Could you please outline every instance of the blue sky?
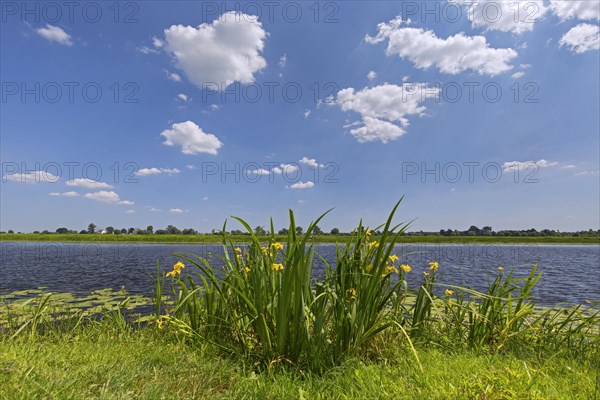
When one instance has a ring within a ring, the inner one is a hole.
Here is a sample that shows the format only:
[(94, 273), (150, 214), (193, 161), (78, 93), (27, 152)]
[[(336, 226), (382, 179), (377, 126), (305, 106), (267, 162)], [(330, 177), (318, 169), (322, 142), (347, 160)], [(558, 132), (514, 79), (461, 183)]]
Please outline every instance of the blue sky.
[(45, 7), (43, 2), (3, 3), (1, 30), (1, 230), (29, 231), (67, 227), (81, 231), (92, 221), (100, 227), (163, 227), (169, 224), (210, 232), (232, 214), (246, 218), (252, 226), (266, 225), (271, 215), (277, 228), (287, 225), (287, 209), (294, 208), (303, 226), (329, 208), (336, 208), (320, 225), (349, 231), (361, 217), (370, 225), (380, 224), (400, 196), (406, 195), (398, 218), (414, 221), (412, 230), (466, 229), (471, 225), (489, 225), (496, 229), (547, 228), (565, 230), (598, 229), (600, 131), (598, 2), (574, 1), (482, 2), (474, 6), (449, 2), (310, 2), (155, 2), (85, 3), (74, 9)]

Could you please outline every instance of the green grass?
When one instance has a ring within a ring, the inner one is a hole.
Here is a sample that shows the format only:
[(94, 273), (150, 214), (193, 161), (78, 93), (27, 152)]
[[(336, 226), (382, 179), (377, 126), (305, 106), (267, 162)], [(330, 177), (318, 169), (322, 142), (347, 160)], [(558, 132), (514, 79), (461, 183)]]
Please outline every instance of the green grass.
[(594, 399), (598, 392), (595, 386), (598, 372), (591, 363), (560, 357), (537, 358), (530, 355), (490, 355), (474, 352), (452, 352), (435, 349), (419, 349), (424, 372), (415, 364), (407, 349), (393, 342), (380, 344), (383, 348), (377, 358), (350, 358), (338, 367), (319, 374), (279, 365), (260, 371), (255, 370), (246, 360), (222, 355), (206, 344), (189, 345), (164, 336), (149, 328), (123, 333), (113, 330), (110, 324), (100, 324), (65, 337), (34, 337), (0, 342), (0, 398), (13, 400), (48, 399), (168, 399), (214, 398), (219, 399), (504, 399)]
[[(2, 233), (0, 237), (0, 241), (11, 242), (17, 241), (48, 242), (66, 242), (131, 243), (195, 243), (218, 244), (222, 242), (222, 235), (211, 234), (201, 235), (113, 235), (91, 234), (12, 234)], [(403, 236), (398, 243), (482, 244), (589, 244), (596, 245), (600, 244), (600, 237), (596, 236), (562, 237), (530, 237), (452, 236)], [(349, 240), (350, 236), (319, 235), (311, 237), (311, 242), (322, 243), (344, 243)], [(231, 235), (232, 240), (236, 243), (249, 243), (253, 239), (248, 235)], [(285, 240), (286, 235), (275, 235), (275, 239), (281, 241)], [(263, 236), (259, 239), (266, 241), (271, 236)]]

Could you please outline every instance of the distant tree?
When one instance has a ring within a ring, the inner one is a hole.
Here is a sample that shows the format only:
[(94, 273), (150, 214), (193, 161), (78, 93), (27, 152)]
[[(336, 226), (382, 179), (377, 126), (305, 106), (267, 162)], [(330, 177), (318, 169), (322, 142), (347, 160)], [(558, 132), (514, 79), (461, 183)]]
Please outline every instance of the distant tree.
[(14, 234), (14, 230), (8, 230), (9, 235), (10, 234)]
[(47, 234), (51, 233), (47, 230), (42, 231), (42, 234)]
[(82, 230), (78, 233), (81, 234), (87, 234), (88, 233), (87, 230)]
[(285, 228), (283, 228), (278, 231), (279, 236), (280, 235), (287, 235), (289, 232), (289, 230)]
[(114, 234), (115, 229), (113, 228), (115, 227), (110, 226), (106, 228), (105, 231), (108, 234)]
[(254, 230), (254, 233), (259, 236), (262, 236), (267, 234), (266, 230), (261, 226), (256, 226)]
[(313, 234), (316, 235), (322, 235), (324, 233), (321, 228), (317, 225), (315, 225), (313, 229)]
[(168, 233), (167, 231), (162, 229), (159, 229), (155, 231), (155, 234), (158, 235), (164, 235)]
[(127, 229), (126, 228), (122, 228), (121, 230), (121, 234), (127, 234)]
[(154, 230), (152, 225), (148, 225), (146, 229), (147, 233), (149, 234), (153, 234), (153, 232)]
[(88, 233), (95, 233), (96, 228), (97, 226), (95, 224), (91, 223), (88, 226)]
[(182, 234), (185, 235), (196, 235), (198, 232), (195, 230), (191, 228), (185, 228), (187, 229), (183, 229)]
[(40, 232), (36, 230), (36, 231), (31, 232), (34, 234), (39, 234)]
[[(67, 228), (63, 227), (59, 228), (56, 231), (57, 234), (66, 234), (70, 231)], [(11, 233), (11, 231), (8, 232)]]
[(340, 231), (338, 228), (334, 228), (329, 232), (333, 235), (339, 235)]
[(172, 225), (168, 225), (166, 229), (167, 234), (181, 234), (181, 231), (176, 227)]
[(135, 230), (133, 227), (130, 227), (127, 232), (127, 233), (131, 235), (132, 234), (136, 231)]
[(301, 226), (297, 226), (296, 228), (296, 232), (299, 236), (300, 235), (303, 233), (303, 228)]

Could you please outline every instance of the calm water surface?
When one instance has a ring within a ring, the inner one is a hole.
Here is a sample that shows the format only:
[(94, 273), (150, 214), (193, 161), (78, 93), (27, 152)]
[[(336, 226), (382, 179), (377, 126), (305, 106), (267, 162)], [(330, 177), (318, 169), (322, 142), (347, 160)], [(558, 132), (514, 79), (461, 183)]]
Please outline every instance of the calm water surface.
[[(104, 288), (120, 289), (124, 287), (130, 293), (150, 295), (152, 288), (152, 281), (148, 274), (156, 274), (157, 261), (165, 272), (179, 259), (173, 253), (191, 252), (206, 258), (216, 266), (221, 265), (222, 247), (218, 245), (121, 244), (14, 242), (1, 242), (0, 247), (0, 293), (45, 287), (50, 291), (85, 293)], [(536, 294), (538, 303), (544, 305), (552, 305), (560, 303), (580, 303), (587, 300), (600, 300), (600, 246), (582, 245), (464, 245), (406, 244), (397, 246), (394, 252), (401, 257), (401, 261), (409, 264), (414, 268), (407, 278), (410, 287), (416, 287), (421, 280), (421, 272), (427, 269), (428, 261), (440, 261), (439, 281), (447, 284), (469, 286), (479, 289), (485, 289), (489, 277), (497, 273), (497, 266), (504, 266), (506, 271), (514, 269), (516, 275), (526, 276), (534, 264), (539, 264), (538, 269), (543, 275), (537, 286)], [(329, 262), (335, 263), (335, 245), (324, 244), (316, 246), (316, 250)], [(317, 277), (323, 276), (324, 263), (316, 257), (314, 272)], [(186, 273), (194, 269), (188, 267)]]

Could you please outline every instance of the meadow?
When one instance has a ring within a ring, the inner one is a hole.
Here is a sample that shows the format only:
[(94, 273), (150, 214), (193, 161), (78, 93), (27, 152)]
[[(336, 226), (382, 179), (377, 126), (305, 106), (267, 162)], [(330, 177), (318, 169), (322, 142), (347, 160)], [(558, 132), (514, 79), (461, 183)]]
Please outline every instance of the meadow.
[[(155, 289), (146, 296), (101, 290), (81, 299), (69, 293), (13, 292), (0, 297), (0, 398), (21, 399), (44, 398), (276, 398), (507, 399), (589, 399), (598, 398), (600, 361), (600, 303), (546, 308), (537, 307), (531, 291), (542, 277), (534, 264), (528, 276), (516, 278), (509, 269), (499, 266), (484, 292), (445, 284), (437, 278), (445, 266), (434, 260), (422, 266), (402, 264), (393, 250), (409, 225), (392, 223), (399, 201), (384, 224), (371, 229), (360, 224), (342, 246), (336, 246), (335, 266), (327, 265), (324, 279), (314, 280), (312, 273), (313, 261), (319, 256), (312, 247), (311, 232), (327, 213), (315, 220), (302, 236), (296, 234), (294, 214), (290, 211), (289, 235), (257, 237), (245, 221), (237, 219), (249, 232), (245, 246), (238, 247), (239, 239), (226, 234), (220, 237), (224, 250), (224, 268), (215, 269), (206, 259), (190, 253), (178, 254), (178, 261), (165, 272), (158, 266), (151, 277)], [(406, 274), (419, 274), (421, 283), (416, 287), (408, 287)]]
[[(213, 244), (222, 242), (222, 235), (218, 234), (183, 235), (184, 234), (146, 235), (71, 234), (0, 233), (0, 242), (86, 242), (109, 243), (151, 243), (180, 244), (187, 243), (192, 244), (196, 243)], [(535, 237), (517, 236), (402, 236), (397, 243), (470, 244), (583, 244), (600, 245), (600, 236), (539, 236)], [(348, 243), (351, 239), (351, 235), (310, 235), (310, 242), (317, 243)], [(229, 235), (235, 243), (250, 243), (253, 238), (249, 235)], [(273, 239), (284, 242), (288, 236), (275, 234), (259, 236), (259, 240), (266, 241)]]

